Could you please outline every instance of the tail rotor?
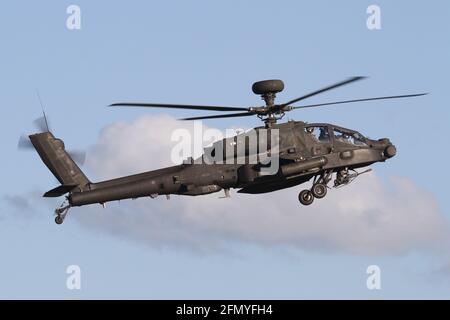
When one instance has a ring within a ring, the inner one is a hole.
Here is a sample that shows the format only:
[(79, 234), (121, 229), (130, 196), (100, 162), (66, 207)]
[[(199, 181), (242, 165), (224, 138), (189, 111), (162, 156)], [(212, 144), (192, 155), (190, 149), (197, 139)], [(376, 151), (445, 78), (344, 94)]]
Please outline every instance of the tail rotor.
[[(47, 132), (51, 133), (49, 122), (45, 112), (41, 97), (38, 90), (35, 90), (42, 110), (42, 116), (36, 119), (32, 123), (37, 131), (36, 133), (43, 133)], [(82, 166), (85, 162), (86, 156), (86, 152), (81, 150), (65, 150), (77, 164)], [(18, 150), (34, 150), (35, 148), (31, 142), (28, 134), (23, 134), (19, 137), (18, 144)]]

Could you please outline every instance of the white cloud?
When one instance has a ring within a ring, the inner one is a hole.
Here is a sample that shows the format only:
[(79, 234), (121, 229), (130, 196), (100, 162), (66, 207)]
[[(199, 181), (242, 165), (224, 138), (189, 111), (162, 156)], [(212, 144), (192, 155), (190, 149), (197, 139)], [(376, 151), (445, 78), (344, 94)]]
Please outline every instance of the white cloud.
[(168, 116), (164, 116), (152, 117), (146, 116), (136, 120), (132, 124), (126, 123), (117, 123), (106, 127), (102, 130), (98, 141), (88, 153), (88, 164), (100, 178), (105, 179), (109, 177), (125, 175), (156, 169), (163, 165), (171, 165), (170, 150), (172, 145), (170, 140), (172, 132), (180, 126), (178, 121)]
[[(317, 200), (309, 207), (300, 206), (296, 195), (304, 187), (300, 186), (262, 195), (233, 194), (231, 199), (218, 199), (221, 194), (193, 197), (173, 196), (169, 202), (163, 196), (153, 200), (149, 199), (129, 200), (113, 203), (104, 210), (95, 205), (72, 211), (70, 218), (76, 219), (84, 226), (135, 240), (154, 247), (181, 247), (199, 250), (211, 250), (226, 249), (230, 243), (243, 242), (266, 246), (285, 246), (327, 252), (344, 252), (363, 255), (404, 253), (410, 250), (436, 248), (449, 240), (448, 222), (440, 212), (434, 196), (406, 178), (392, 177), (387, 182), (371, 173), (362, 176), (349, 186), (336, 190), (331, 190), (325, 199)], [(113, 124), (105, 128), (89, 153), (88, 164), (101, 178), (109, 178), (170, 165), (170, 152), (174, 142), (170, 141), (171, 132), (182, 126), (192, 129), (190, 124), (180, 122), (168, 116), (145, 116), (131, 123)]]

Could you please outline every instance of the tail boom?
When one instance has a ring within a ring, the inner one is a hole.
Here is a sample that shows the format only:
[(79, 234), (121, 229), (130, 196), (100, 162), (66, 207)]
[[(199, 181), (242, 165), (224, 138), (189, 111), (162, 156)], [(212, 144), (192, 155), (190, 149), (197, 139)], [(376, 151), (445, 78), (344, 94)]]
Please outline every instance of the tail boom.
[(35, 134), (29, 136), (30, 140), (43, 162), (61, 184), (61, 185), (45, 193), (43, 197), (57, 197), (74, 190), (81, 191), (85, 189), (90, 183), (88, 179), (66, 151), (63, 141), (54, 137), (52, 133), (48, 132), (41, 133)]

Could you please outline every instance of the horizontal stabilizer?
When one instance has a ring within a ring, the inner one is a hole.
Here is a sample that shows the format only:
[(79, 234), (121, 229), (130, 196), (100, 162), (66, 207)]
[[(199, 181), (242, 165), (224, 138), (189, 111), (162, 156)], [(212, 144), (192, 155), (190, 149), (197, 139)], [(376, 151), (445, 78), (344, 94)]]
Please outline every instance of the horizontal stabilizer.
[(46, 197), (58, 197), (63, 195), (69, 192), (76, 187), (78, 186), (76, 185), (61, 185), (57, 187), (46, 192), (43, 196)]

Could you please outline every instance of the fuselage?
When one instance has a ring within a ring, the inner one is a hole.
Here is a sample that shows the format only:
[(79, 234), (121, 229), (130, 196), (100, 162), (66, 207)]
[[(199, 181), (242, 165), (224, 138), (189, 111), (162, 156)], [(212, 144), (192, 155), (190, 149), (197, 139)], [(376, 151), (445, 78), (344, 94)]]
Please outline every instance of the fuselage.
[[(375, 162), (381, 162), (394, 156), (396, 151), (389, 139), (372, 140), (364, 137), (358, 132), (327, 123), (307, 123), (299, 121), (291, 121), (280, 124), (273, 124), (270, 128), (264, 127), (255, 128), (252, 132), (247, 132), (215, 143), (210, 147), (205, 149), (205, 154), (200, 158), (179, 165), (97, 183), (89, 183), (83, 190), (71, 192), (69, 200), (71, 206), (79, 206), (94, 203), (99, 203), (130, 198), (174, 194), (195, 196), (217, 192), (223, 189), (237, 188), (242, 193), (263, 193), (291, 187), (305, 182), (323, 172), (336, 172), (344, 168), (353, 169), (367, 166)], [(256, 135), (259, 144), (253, 149), (250, 145), (251, 135)], [(240, 141), (244, 143), (241, 149)]]

